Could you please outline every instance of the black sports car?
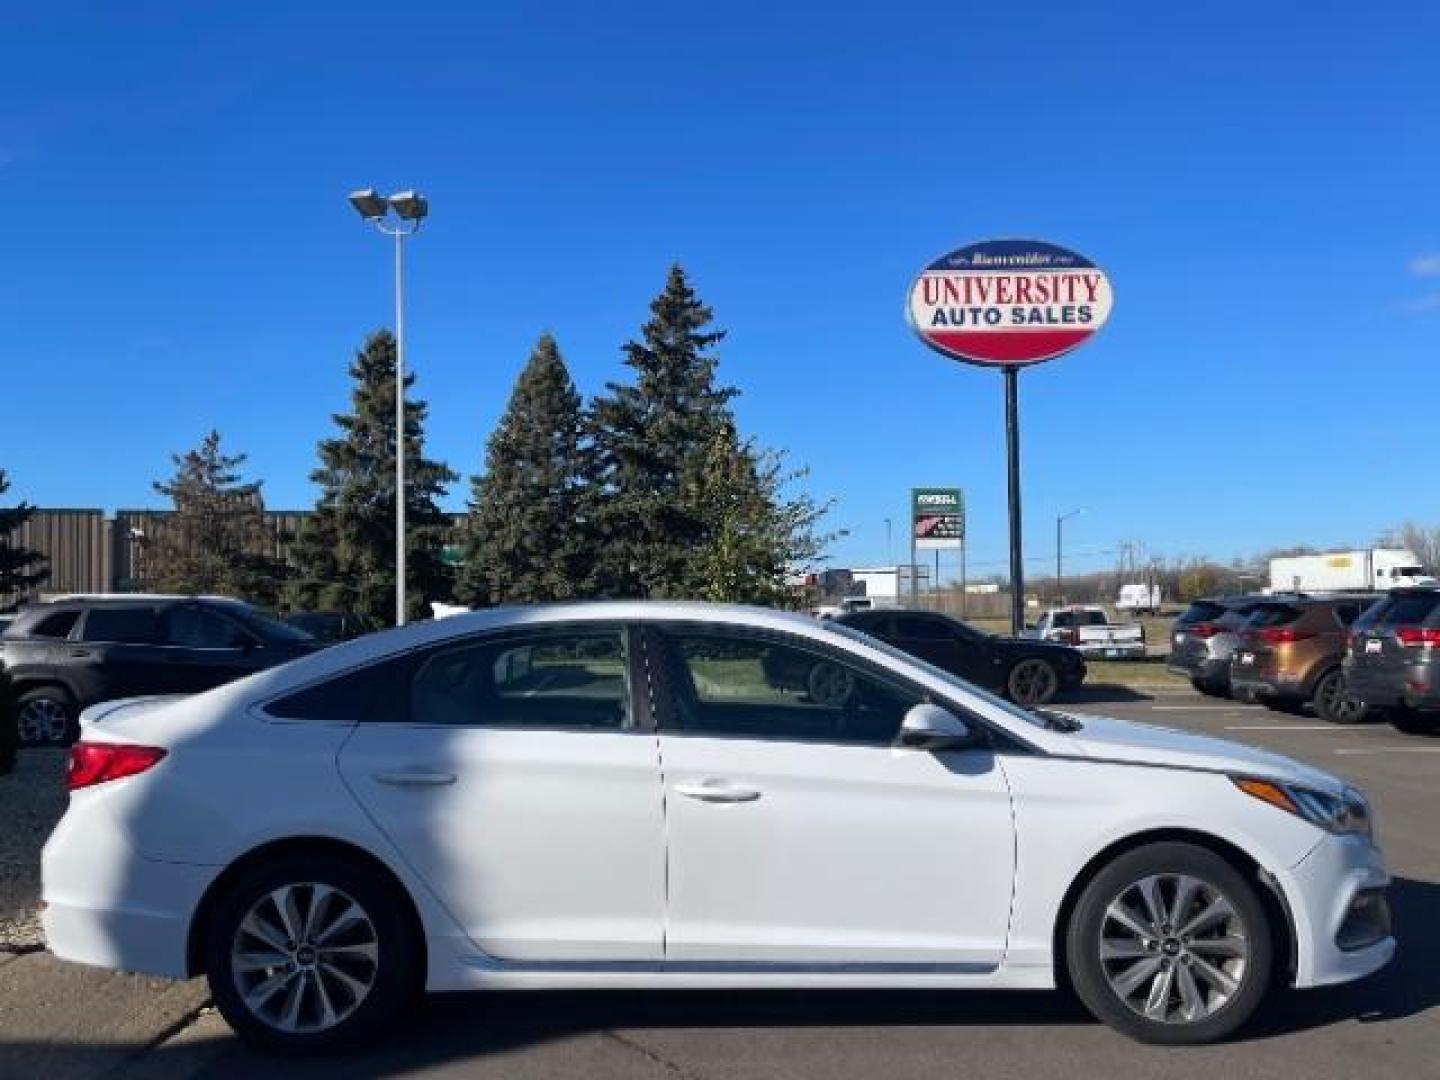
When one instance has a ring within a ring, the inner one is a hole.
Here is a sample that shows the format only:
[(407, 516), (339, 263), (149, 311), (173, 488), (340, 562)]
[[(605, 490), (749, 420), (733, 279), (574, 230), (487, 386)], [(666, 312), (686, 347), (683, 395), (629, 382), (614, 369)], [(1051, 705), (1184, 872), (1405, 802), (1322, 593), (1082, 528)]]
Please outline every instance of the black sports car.
[(1086, 663), (1077, 649), (1055, 643), (987, 634), (949, 616), (934, 612), (874, 609), (839, 615), (835, 621), (875, 637), (977, 685), (998, 692), (1020, 705), (1037, 706), (1050, 702), (1058, 692), (1077, 689), (1086, 676)]

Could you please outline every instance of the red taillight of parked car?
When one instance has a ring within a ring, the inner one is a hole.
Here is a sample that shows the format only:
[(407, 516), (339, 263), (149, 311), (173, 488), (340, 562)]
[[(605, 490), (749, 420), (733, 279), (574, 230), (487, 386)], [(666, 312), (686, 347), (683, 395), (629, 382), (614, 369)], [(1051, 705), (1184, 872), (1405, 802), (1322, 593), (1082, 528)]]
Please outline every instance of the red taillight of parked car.
[(1256, 639), (1270, 645), (1290, 644), (1307, 639), (1315, 635), (1311, 633), (1287, 627), (1268, 627), (1255, 630), (1254, 635)]
[(1395, 629), (1396, 638), (1402, 646), (1419, 647), (1427, 647), (1440, 646), (1440, 628), (1428, 627), (1414, 627), (1402, 626)]
[(1203, 640), (1207, 640), (1223, 632), (1223, 628), (1216, 623), (1200, 622), (1187, 627), (1185, 632)]
[(72, 745), (66, 777), (67, 790), (73, 791), (110, 781), (136, 775), (149, 769), (166, 756), (167, 750), (154, 747), (126, 744), (114, 744), (82, 741)]

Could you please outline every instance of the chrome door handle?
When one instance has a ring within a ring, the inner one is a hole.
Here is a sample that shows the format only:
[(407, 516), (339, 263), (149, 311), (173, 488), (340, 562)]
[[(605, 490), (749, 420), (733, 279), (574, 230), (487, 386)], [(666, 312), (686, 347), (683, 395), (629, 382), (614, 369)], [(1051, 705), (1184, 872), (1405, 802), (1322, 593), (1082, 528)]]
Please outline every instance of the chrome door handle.
[(761, 796), (761, 792), (755, 789), (741, 786), (722, 780), (709, 779), (699, 782), (684, 782), (675, 784), (674, 789), (680, 795), (702, 801), (716, 803), (738, 803), (758, 800)]
[(406, 787), (441, 786), (452, 784), (456, 781), (456, 775), (452, 773), (420, 770), (404, 770), (402, 771), (388, 771), (375, 773), (374, 778), (377, 782), (393, 786)]

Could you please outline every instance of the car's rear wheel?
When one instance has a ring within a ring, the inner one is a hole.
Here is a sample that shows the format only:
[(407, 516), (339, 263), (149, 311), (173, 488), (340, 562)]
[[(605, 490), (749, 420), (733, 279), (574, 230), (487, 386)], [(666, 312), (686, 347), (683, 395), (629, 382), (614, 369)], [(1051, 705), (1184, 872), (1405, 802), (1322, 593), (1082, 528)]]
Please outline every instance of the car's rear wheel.
[(1387, 715), (1391, 724), (1402, 733), (1416, 735), (1440, 735), (1440, 712), (1422, 712), (1412, 708), (1397, 707), (1388, 710)]
[(1147, 1043), (1198, 1044), (1227, 1037), (1253, 1015), (1268, 990), (1274, 954), (1271, 926), (1258, 892), (1228, 861), (1203, 847), (1170, 841), (1136, 849), (1119, 856), (1089, 882), (1076, 905), (1068, 930), (1066, 948), (1069, 975), (1078, 996), (1095, 1016), (1122, 1033)]
[(1327, 673), (1317, 684), (1313, 698), (1313, 705), (1318, 716), (1328, 722), (1338, 724), (1355, 724), (1366, 720), (1368, 710), (1364, 703), (1353, 697), (1348, 693), (1343, 672), (1337, 669)]
[(1038, 706), (1050, 703), (1059, 687), (1059, 677), (1054, 667), (1046, 660), (1035, 658), (1021, 659), (1012, 667), (1007, 678), (1006, 687), (1008, 697), (1017, 704), (1025, 706)]
[(249, 1042), (274, 1051), (302, 1053), (354, 1045), (380, 1033), (387, 1022), (409, 1001), (416, 989), (419, 951), (393, 887), (363, 865), (319, 852), (313, 856), (286, 856), (243, 872), (218, 899), (209, 921), (204, 947), (207, 976), (216, 1006), (233, 1029)]
[(55, 687), (42, 687), (22, 694), (17, 700), (16, 725), (18, 741), (21, 746), (46, 746), (65, 745), (73, 741), (76, 735), (76, 707), (67, 692)]

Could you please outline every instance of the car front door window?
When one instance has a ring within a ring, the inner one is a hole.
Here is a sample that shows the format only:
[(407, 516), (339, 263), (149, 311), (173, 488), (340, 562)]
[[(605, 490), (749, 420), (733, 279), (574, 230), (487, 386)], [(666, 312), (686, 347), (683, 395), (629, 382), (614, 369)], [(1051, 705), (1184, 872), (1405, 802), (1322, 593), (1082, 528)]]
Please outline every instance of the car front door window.
[(880, 681), (848, 660), (828, 652), (766, 637), (701, 630), (679, 630), (665, 633), (675, 689), (673, 727), (698, 734), (767, 739), (808, 740), (886, 745), (894, 741), (905, 712), (923, 696)]

